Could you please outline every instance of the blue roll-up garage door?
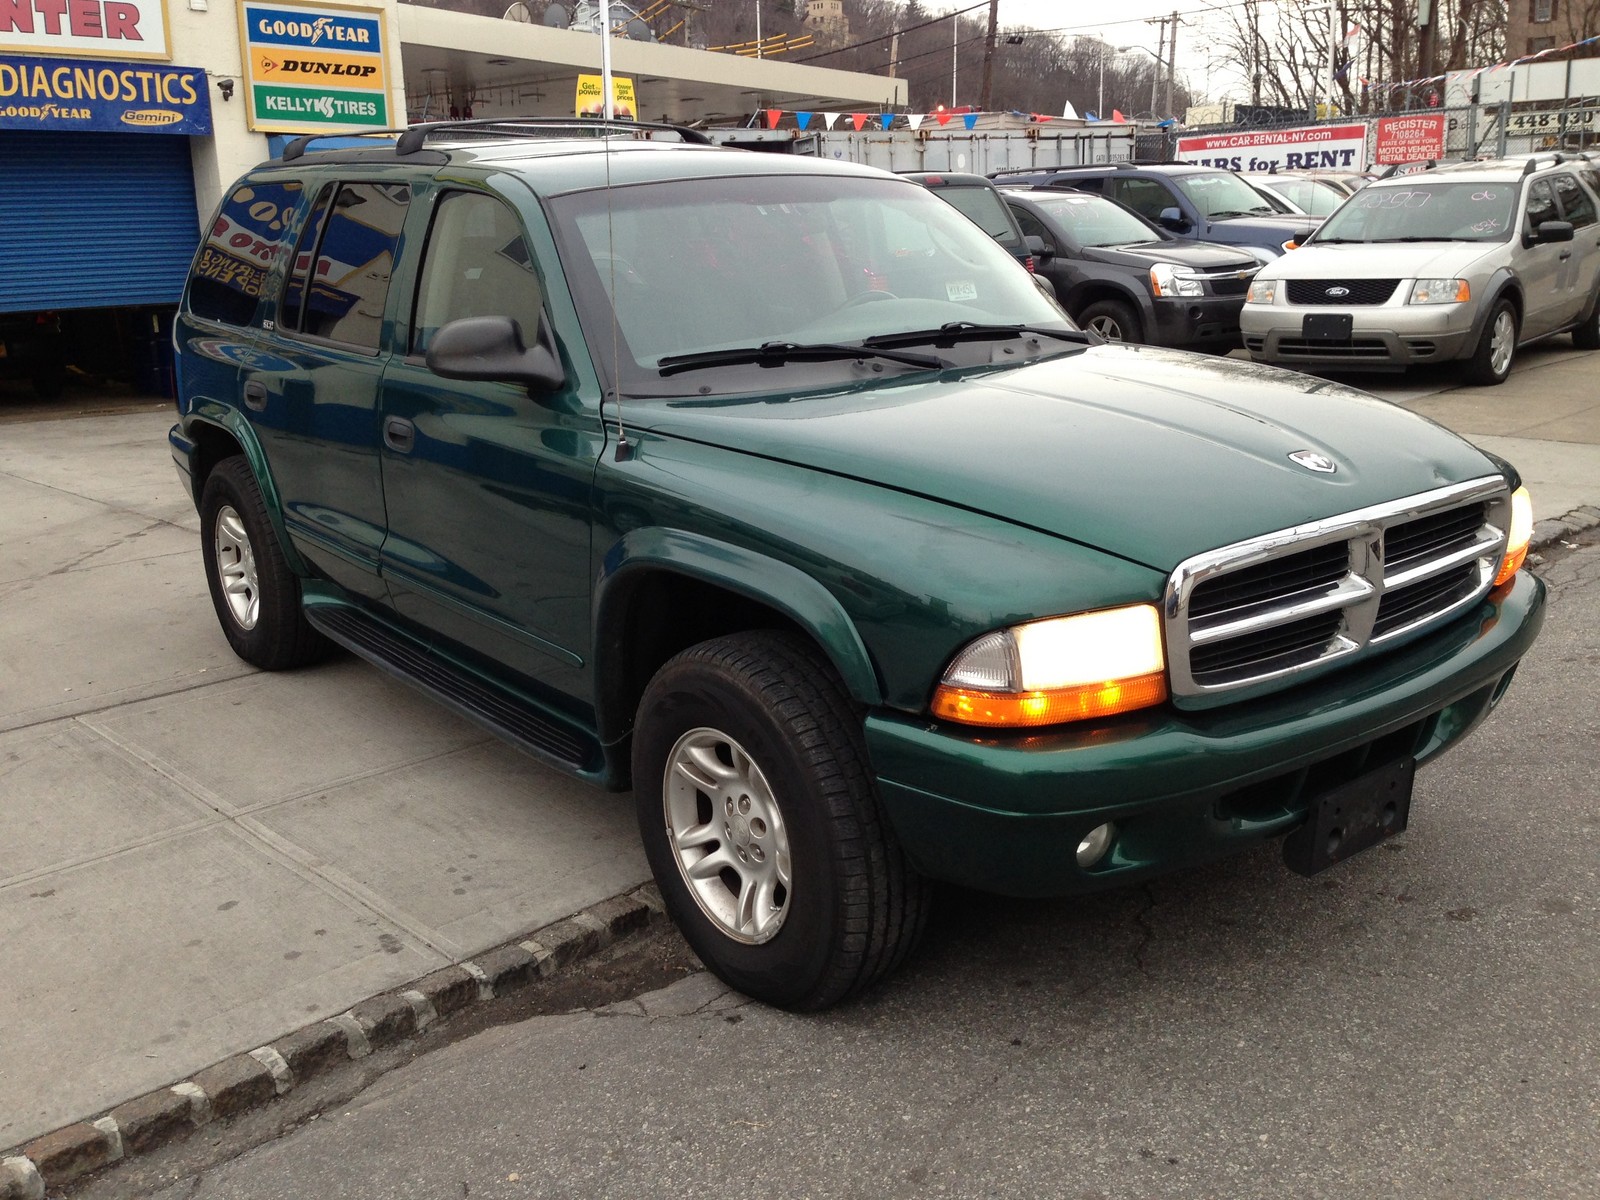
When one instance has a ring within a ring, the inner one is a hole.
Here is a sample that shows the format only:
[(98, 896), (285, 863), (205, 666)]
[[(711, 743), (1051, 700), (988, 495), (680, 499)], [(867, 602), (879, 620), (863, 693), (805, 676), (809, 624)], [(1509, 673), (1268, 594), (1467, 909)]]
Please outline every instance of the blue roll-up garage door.
[(198, 221), (187, 137), (139, 134), (0, 131), (0, 312), (177, 304), (198, 239)]

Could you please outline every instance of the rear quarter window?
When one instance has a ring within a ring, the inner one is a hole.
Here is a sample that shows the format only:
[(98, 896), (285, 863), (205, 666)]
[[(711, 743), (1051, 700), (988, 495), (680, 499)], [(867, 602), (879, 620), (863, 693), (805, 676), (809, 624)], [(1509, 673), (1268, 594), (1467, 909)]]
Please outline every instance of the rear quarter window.
[(248, 325), (253, 319), (259, 295), (288, 234), (303, 190), (299, 181), (242, 184), (225, 200), (199, 251), (191, 274), (187, 309), (197, 317), (233, 325)]

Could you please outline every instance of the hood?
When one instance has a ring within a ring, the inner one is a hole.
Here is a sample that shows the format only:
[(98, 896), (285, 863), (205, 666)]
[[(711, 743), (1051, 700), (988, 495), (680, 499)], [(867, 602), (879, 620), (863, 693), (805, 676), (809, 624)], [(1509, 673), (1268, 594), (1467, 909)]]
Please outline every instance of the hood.
[(1453, 277), (1467, 271), (1481, 258), (1504, 251), (1505, 243), (1464, 242), (1364, 243), (1319, 244), (1314, 241), (1264, 267), (1261, 279), (1286, 278), (1312, 279)]
[(1215, 244), (1183, 239), (1101, 247), (1086, 247), (1080, 256), (1086, 260), (1146, 268), (1160, 262), (1179, 264), (1204, 273), (1230, 269), (1253, 271), (1260, 265), (1256, 259), (1235, 249)]
[[(1184, 558), (1237, 540), (1496, 472), (1487, 456), (1440, 426), (1355, 389), (1262, 365), (1140, 346), (1106, 345), (1019, 368), (792, 399), (677, 401), (633, 409), (630, 425), (893, 488), (1028, 526), (1167, 572)], [(1300, 449), (1319, 452), (1337, 464), (1332, 474), (1313, 474), (1287, 457)]]
[(1321, 225), (1324, 219), (1306, 214), (1282, 214), (1274, 213), (1215, 219), (1209, 219), (1213, 231), (1234, 231), (1238, 233), (1251, 232), (1275, 236), (1282, 235), (1279, 240), (1286, 240), (1296, 231), (1304, 229), (1314, 229)]

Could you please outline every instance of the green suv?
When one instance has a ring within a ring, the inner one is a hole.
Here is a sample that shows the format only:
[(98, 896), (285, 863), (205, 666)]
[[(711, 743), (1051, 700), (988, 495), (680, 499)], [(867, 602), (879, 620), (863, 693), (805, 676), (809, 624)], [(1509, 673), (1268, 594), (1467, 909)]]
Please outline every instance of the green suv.
[(307, 153), (298, 142), (230, 189), (197, 255), (176, 328), (181, 398), (170, 447), (201, 514), (204, 561), (222, 630), (243, 659), (269, 670), (305, 664), (341, 644), (542, 759), (607, 788), (634, 790), (644, 845), (670, 912), (708, 967), (753, 997), (798, 1009), (828, 1006), (894, 969), (919, 938), (935, 879), (1026, 897), (1118, 886), (1280, 838), (1290, 867), (1312, 874), (1406, 827), (1413, 770), (1463, 737), (1500, 699), (1542, 621), (1543, 585), (1520, 568), (1532, 526), (1515, 470), (1427, 421), (1347, 388), (1246, 363), (1113, 343), (1077, 329), (992, 238), (924, 187), (866, 167), (685, 144), (664, 129), (470, 124), (410, 130), (391, 145)]

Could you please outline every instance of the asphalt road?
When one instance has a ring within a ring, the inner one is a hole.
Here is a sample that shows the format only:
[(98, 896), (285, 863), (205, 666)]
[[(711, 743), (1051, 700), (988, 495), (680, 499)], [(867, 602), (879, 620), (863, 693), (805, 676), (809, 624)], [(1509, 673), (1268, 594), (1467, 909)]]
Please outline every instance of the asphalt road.
[[(703, 1196), (1309, 1197), (1584, 1198), (1600, 1195), (1600, 834), (1593, 761), (1600, 725), (1600, 547), (1589, 546), (1547, 567), (1553, 602), (1545, 632), (1495, 716), (1457, 751), (1420, 773), (1409, 832), (1310, 881), (1285, 872), (1274, 848), (1116, 895), (1041, 904), (947, 892), (919, 957), (864, 1001), (821, 1016), (799, 1018), (743, 1002), (701, 973), (641, 1001), (495, 1028), (416, 1060), (300, 1130), (154, 1193), (166, 1200), (434, 1197)], [(151, 1177), (112, 1173), (79, 1193), (87, 1198), (144, 1194)]]

